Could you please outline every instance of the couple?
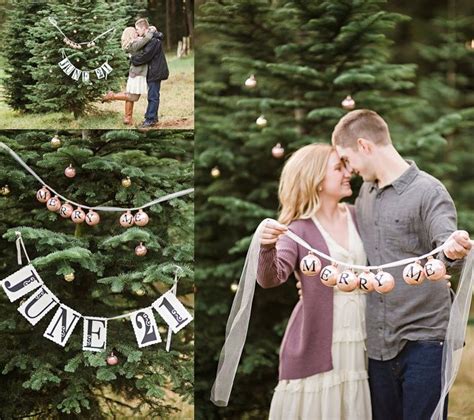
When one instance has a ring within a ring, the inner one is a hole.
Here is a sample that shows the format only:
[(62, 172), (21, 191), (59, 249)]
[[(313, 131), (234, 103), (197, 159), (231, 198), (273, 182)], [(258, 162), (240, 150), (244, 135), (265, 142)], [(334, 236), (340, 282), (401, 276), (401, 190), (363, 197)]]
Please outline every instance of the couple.
[(126, 91), (120, 93), (108, 92), (101, 101), (106, 102), (114, 100), (118, 100), (125, 101), (125, 111), (124, 124), (129, 125), (133, 125), (133, 113), (134, 103), (139, 100), (141, 94), (148, 93), (147, 97), (148, 103), (144, 121), (138, 128), (152, 128), (158, 124), (158, 112), (160, 100), (160, 89), (161, 81), (169, 78), (169, 72), (163, 49), (162, 43), (164, 36), (154, 26), (150, 26), (147, 20), (143, 18), (136, 21), (135, 27), (129, 27), (124, 30), (121, 40), (123, 50), (130, 55), (131, 64), (126, 89)]

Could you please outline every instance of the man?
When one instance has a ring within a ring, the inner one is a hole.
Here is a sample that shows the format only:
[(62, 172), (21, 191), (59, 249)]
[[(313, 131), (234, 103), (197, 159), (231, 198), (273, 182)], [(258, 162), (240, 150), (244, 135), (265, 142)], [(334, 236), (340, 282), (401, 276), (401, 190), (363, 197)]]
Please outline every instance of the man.
[[(426, 254), (450, 238), (449, 246), (437, 256), (449, 267), (455, 265), (454, 261), (465, 257), (471, 248), (468, 232), (456, 231), (456, 212), (453, 201), (442, 183), (428, 174), (419, 170), (414, 162), (405, 161), (393, 147), (387, 125), (379, 115), (369, 110), (356, 110), (345, 115), (337, 124), (332, 135), (332, 142), (347, 167), (365, 180), (355, 204), (360, 232), (370, 265), (374, 266)], [(434, 282), (427, 280), (417, 286), (409, 286), (403, 281), (403, 266), (384, 269), (395, 277), (396, 288), (385, 296), (374, 293), (368, 294), (366, 319), (368, 340), (369, 378), (374, 419), (429, 419), (435, 408), (440, 397), (441, 385), (441, 368), (443, 344), (449, 317), (450, 295), (445, 281)], [(448, 411), (446, 403), (444, 418)]]
[[(148, 104), (144, 121), (139, 128), (151, 128), (158, 123), (158, 112), (160, 100), (160, 93), (161, 81), (169, 78), (169, 71), (163, 49), (162, 42), (164, 35), (157, 30), (153, 35), (152, 39), (147, 43), (141, 52), (132, 57), (132, 64), (139, 65), (148, 64), (147, 80), (148, 88)], [(146, 34), (150, 29), (149, 22), (145, 19), (140, 19), (136, 21), (135, 26), (139, 36)]]

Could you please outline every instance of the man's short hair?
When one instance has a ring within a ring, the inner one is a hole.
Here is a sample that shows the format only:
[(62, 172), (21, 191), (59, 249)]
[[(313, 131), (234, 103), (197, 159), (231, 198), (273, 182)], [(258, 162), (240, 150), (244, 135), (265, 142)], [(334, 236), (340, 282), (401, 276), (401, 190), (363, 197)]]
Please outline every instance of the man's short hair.
[(367, 109), (351, 111), (338, 121), (332, 134), (332, 143), (334, 146), (349, 147), (353, 149), (357, 149), (357, 138), (363, 138), (377, 145), (387, 145), (392, 143), (388, 127), (382, 117), (375, 112)]
[(135, 27), (138, 27), (149, 28), (149, 23), (147, 19), (145, 18), (139, 18), (135, 23)]

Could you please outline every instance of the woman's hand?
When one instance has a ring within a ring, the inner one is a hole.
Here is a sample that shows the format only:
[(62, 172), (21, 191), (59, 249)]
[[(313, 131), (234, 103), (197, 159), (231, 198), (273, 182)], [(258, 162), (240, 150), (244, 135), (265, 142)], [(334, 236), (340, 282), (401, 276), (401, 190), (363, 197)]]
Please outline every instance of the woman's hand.
[(266, 224), (262, 232), (260, 243), (262, 247), (269, 248), (273, 248), (281, 235), (286, 233), (288, 229), (286, 225), (280, 224), (274, 221), (270, 221), (266, 223)]

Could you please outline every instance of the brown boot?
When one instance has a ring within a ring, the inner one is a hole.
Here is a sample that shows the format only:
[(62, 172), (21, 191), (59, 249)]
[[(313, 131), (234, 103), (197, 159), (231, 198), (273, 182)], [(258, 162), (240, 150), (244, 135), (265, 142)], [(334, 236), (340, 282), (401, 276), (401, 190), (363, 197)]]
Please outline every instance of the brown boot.
[(124, 92), (114, 93), (113, 91), (109, 91), (107, 94), (102, 97), (101, 102), (108, 102), (116, 100), (127, 101), (129, 100), (129, 98), (128, 94)]
[(133, 114), (134, 102), (130, 101), (126, 101), (125, 104), (125, 111), (124, 124), (129, 125), (133, 125)]

